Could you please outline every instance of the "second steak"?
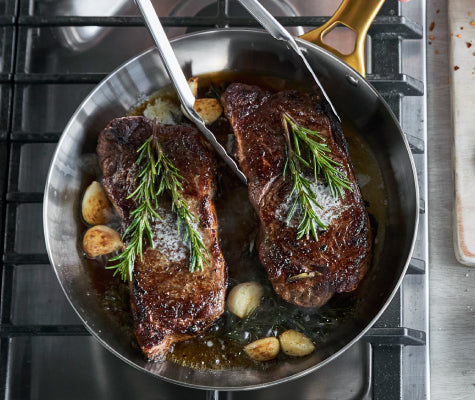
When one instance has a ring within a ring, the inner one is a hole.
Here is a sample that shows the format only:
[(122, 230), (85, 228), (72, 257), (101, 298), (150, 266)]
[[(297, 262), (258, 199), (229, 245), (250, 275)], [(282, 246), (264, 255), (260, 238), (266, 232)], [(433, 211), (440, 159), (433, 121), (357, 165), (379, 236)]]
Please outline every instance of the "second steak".
[[(354, 290), (368, 269), (371, 244), (371, 236), (368, 217), (354, 173), (344, 137), (340, 127), (316, 95), (295, 91), (269, 92), (258, 87), (236, 83), (230, 85), (221, 97), (225, 114), (232, 126), (236, 139), (236, 155), (241, 169), (248, 179), (250, 200), (258, 215), (260, 222), (257, 247), (260, 259), (277, 294), (287, 301), (303, 307), (318, 307), (323, 305), (337, 292), (348, 292)], [(287, 221), (293, 199), (290, 195), (292, 187), (291, 177), (282, 178), (287, 155), (282, 116), (285, 111), (299, 124), (320, 134), (324, 138), (334, 160), (342, 164), (344, 173), (353, 186), (353, 191), (345, 190), (343, 198), (333, 198), (327, 185), (322, 182), (313, 188), (318, 202), (322, 207), (320, 218), (329, 228), (319, 233), (317, 242), (313, 237), (297, 239), (298, 211)]]

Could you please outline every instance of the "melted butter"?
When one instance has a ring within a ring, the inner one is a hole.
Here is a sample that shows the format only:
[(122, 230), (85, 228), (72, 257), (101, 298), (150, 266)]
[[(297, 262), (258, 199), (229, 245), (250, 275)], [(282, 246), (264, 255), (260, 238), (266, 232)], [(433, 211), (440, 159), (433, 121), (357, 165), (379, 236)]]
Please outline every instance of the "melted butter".
[(255, 363), (243, 352), (243, 345), (239, 342), (204, 335), (198, 338), (176, 344), (174, 348), (173, 352), (169, 353), (168, 359), (172, 360), (178, 364), (189, 367), (199, 369), (209, 369), (214, 370), (238, 368), (252, 368)]
[(355, 174), (358, 180), (362, 196), (367, 205), (366, 209), (373, 218), (373, 223), (376, 222), (378, 227), (373, 226), (373, 240), (374, 258), (380, 253), (385, 232), (386, 210), (387, 199), (384, 184), (383, 175), (376, 158), (370, 147), (363, 137), (359, 134), (353, 124), (347, 119), (343, 117), (342, 122), (343, 131), (348, 144), (349, 152), (354, 168)]

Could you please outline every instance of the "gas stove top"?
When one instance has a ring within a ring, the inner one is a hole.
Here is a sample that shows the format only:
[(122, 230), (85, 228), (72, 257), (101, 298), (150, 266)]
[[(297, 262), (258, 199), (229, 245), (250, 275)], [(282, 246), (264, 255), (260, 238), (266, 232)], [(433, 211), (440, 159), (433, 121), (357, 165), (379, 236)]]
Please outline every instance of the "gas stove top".
[[(219, 399), (282, 399), (290, 397), (301, 399), (429, 399), (428, 302), (428, 253), (426, 201), (427, 159), (425, 72), (425, 1), (402, 3), (396, 0), (387, 0), (372, 25), (367, 42), (367, 78), (385, 98), (400, 121), (413, 153), (420, 185), (420, 223), (416, 245), (408, 272), (400, 289), (385, 313), (364, 338), (334, 361), (316, 372), (294, 381), (265, 389), (245, 392), (210, 392), (180, 387), (141, 373), (114, 357), (89, 335), (63, 295), (46, 255), (42, 223), (42, 200), (47, 171), (58, 139), (69, 118), (82, 100), (102, 78), (123, 62), (153, 45), (132, 1), (65, 0), (52, 2), (28, 0), (6, 0), (0, 3), (0, 141), (0, 230), (3, 234), (0, 345), (0, 380), (1, 396), (6, 399), (125, 399), (133, 396), (143, 399)], [(224, 0), (154, 1), (170, 37), (201, 29), (234, 26), (258, 26), (235, 3)], [(308, 1), (304, 0), (272, 1), (262, 2), (294, 34), (300, 34), (325, 22), (337, 7), (333, 0)]]

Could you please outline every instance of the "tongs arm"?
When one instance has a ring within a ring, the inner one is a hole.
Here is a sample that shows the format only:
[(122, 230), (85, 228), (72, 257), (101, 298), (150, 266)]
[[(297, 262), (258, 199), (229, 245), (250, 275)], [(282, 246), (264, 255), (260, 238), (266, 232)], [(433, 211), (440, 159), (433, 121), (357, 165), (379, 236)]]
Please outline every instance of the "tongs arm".
[(341, 121), (337, 112), (319, 79), (318, 78), (301, 50), (293, 37), (257, 0), (238, 0), (241, 4), (264, 28), (272, 36), (276, 39), (283, 41), (297, 54), (316, 83), (330, 106), (333, 113), (339, 121)]

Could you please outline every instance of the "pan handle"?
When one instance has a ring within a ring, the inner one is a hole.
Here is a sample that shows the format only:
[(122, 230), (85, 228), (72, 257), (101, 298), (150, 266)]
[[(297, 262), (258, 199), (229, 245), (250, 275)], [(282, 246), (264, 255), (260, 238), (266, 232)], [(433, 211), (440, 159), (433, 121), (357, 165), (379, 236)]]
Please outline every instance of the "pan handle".
[[(300, 36), (301, 38), (317, 45), (331, 52), (351, 66), (362, 75), (365, 76), (364, 45), (367, 32), (371, 24), (385, 0), (343, 0), (336, 12), (324, 25)], [(327, 44), (323, 40), (324, 36), (339, 24), (343, 25), (352, 30), (356, 33), (356, 40), (355, 47), (352, 53), (348, 54), (344, 54)]]

